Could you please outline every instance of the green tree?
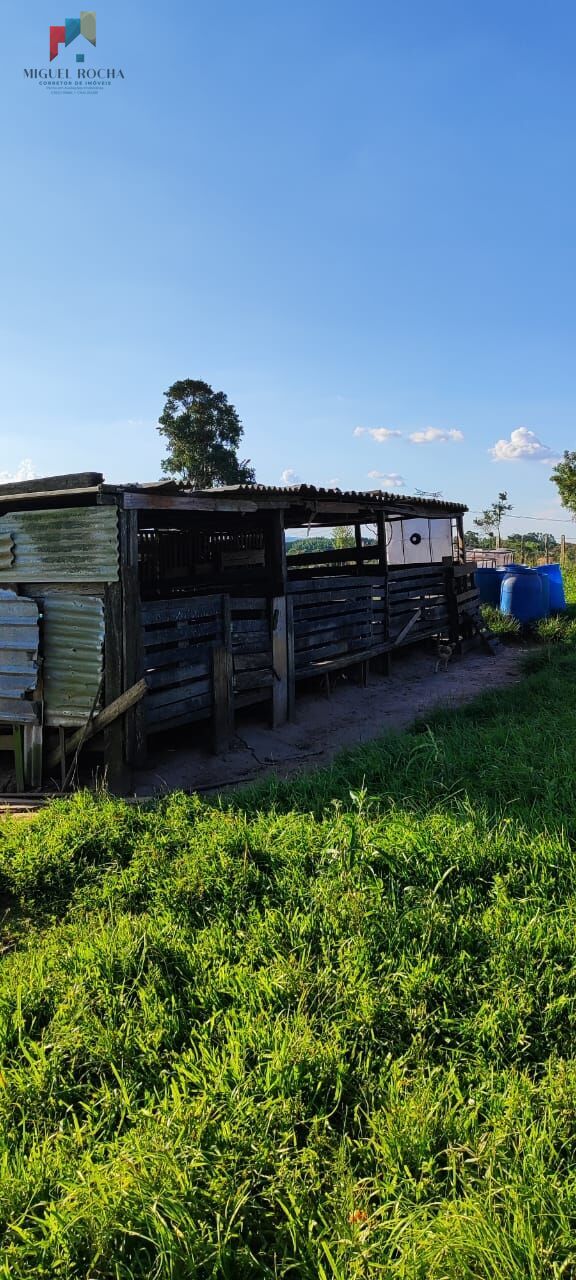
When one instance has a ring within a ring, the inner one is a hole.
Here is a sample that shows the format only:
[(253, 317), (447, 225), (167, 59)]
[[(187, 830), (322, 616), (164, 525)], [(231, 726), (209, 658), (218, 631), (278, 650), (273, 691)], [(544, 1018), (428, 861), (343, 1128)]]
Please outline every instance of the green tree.
[(343, 549), (350, 548), (355, 546), (355, 539), (352, 527), (346, 526), (338, 526), (334, 528), (333, 539), (333, 545), (335, 549)]
[(565, 450), (561, 461), (557, 463), (551, 474), (550, 478), (557, 487), (562, 506), (569, 510), (573, 518), (576, 518), (576, 451)]
[(500, 546), (500, 535), (501, 523), (504, 516), (513, 509), (512, 504), (507, 501), (508, 496), (506, 491), (499, 493), (496, 502), (482, 512), (481, 516), (474, 520), (474, 524), (479, 528), (484, 529), (489, 536), (494, 536), (496, 548)]
[(179, 479), (191, 488), (204, 488), (222, 484), (251, 483), (256, 478), (248, 460), (239, 461), (237, 452), (243, 433), (243, 426), (236, 410), (223, 392), (216, 392), (204, 381), (187, 379), (174, 383), (165, 394), (166, 402), (159, 423), (159, 432), (168, 441), (168, 455), (162, 462), (162, 471)]

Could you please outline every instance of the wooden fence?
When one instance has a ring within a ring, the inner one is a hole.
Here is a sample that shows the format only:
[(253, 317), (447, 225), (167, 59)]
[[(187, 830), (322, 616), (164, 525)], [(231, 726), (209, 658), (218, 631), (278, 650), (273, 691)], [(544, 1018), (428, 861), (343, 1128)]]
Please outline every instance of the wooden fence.
[(404, 645), (433, 636), (445, 635), (455, 639), (474, 631), (478, 618), (479, 594), (475, 585), (472, 566), (448, 564), (391, 567), (385, 575), (301, 577), (288, 580), (286, 597), (211, 595), (143, 602), (141, 608), (143, 665), (149, 691), (145, 704), (147, 734), (151, 734), (202, 719), (213, 719), (215, 739), (221, 746), (232, 732), (234, 710), (261, 701), (270, 702), (273, 723), (282, 723), (292, 706), (298, 681), (388, 654)]

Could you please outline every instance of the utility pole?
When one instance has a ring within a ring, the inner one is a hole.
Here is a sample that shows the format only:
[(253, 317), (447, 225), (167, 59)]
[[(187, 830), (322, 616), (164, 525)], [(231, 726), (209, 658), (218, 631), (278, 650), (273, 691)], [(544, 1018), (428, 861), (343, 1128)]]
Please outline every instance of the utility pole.
[(560, 565), (564, 568), (566, 561), (566, 541), (565, 534), (562, 534), (560, 540)]

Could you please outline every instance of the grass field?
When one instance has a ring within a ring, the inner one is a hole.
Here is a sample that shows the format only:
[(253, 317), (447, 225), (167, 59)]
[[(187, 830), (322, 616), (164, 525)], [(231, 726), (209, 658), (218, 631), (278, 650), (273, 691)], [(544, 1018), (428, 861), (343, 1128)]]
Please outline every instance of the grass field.
[(3, 1238), (0, 1277), (113, 1278), (270, 1277), (409, 1280), (575, 1280), (576, 1268), (576, 648), (560, 644), (536, 650), (525, 683), (338, 760), (330, 770), (244, 793), (222, 809), (178, 793), (148, 811), (84, 794), (0, 831), (0, 888), (3, 899), (2, 960), (0, 966), (0, 1215)]

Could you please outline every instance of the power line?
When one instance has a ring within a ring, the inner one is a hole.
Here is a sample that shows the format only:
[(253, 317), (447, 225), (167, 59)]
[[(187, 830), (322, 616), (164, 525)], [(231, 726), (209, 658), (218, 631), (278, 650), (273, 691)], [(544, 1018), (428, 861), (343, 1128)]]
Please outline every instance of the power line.
[[(515, 515), (507, 514), (501, 518), (508, 520), (518, 520), (541, 521), (546, 523), (553, 522), (567, 524), (573, 523), (569, 515), (563, 518), (555, 517), (547, 517), (541, 515), (537, 516), (513, 514)], [(484, 515), (483, 511), (470, 510), (468, 514), (475, 515)]]

